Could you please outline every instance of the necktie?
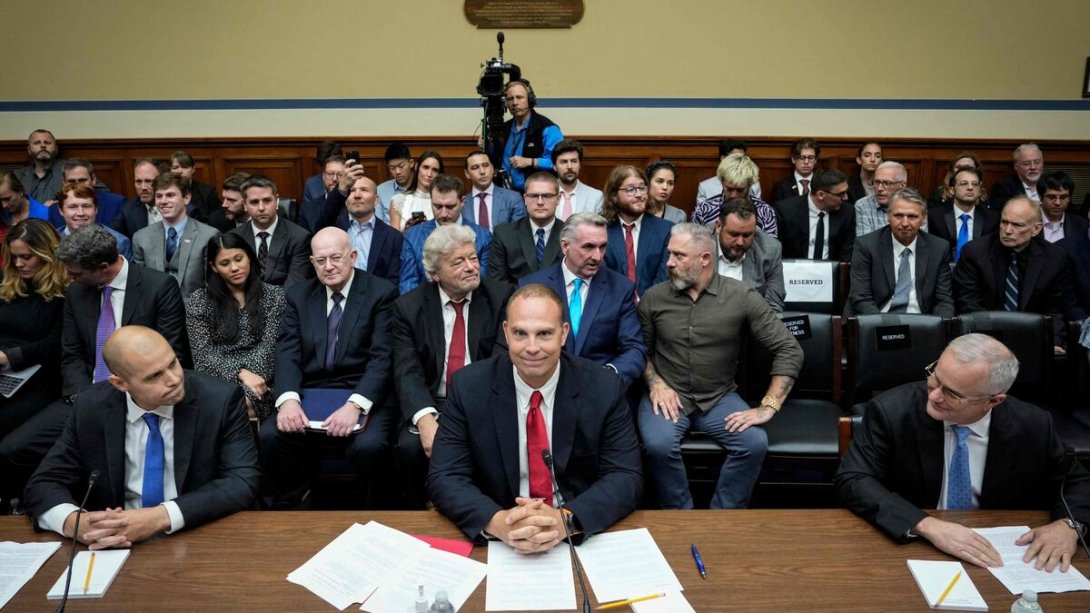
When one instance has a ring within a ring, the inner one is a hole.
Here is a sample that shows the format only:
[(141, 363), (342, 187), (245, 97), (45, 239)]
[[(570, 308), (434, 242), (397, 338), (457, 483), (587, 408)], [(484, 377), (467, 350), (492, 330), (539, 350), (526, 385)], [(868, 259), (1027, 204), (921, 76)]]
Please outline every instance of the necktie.
[(465, 300), (460, 301), (448, 301), (455, 313), (455, 321), (451, 337), (446, 368), (446, 384), (449, 389), (451, 377), (465, 365), (466, 351), (466, 336), (464, 310)]
[(542, 457), (542, 451), (549, 448), (546, 428), (540, 407), (543, 400), (543, 396), (540, 391), (535, 390), (531, 395), (529, 412), (527, 416), (526, 429), (528, 457), (529, 487), (529, 497), (534, 498), (541, 498), (552, 507), (553, 502), (551, 478)]
[(102, 356), (102, 349), (109, 336), (115, 331), (116, 323), (111, 298), (114, 288), (107, 286), (102, 288), (102, 302), (96, 330), (95, 365), (93, 376), (93, 382), (103, 381), (109, 376), (110, 372)]
[(167, 229), (166, 250), (166, 257), (167, 261), (172, 260), (177, 248), (177, 232), (175, 228), (171, 227)]
[(810, 179), (799, 179), (802, 186), (802, 195), (808, 195), (810, 192), (809, 186), (810, 184)]
[(484, 191), (478, 194), (479, 203), (477, 219), (478, 221), (478, 225), (484, 229), (489, 230), (490, 228), (490, 222), (487, 205), (486, 204), (486, 197), (487, 195)]
[(889, 313), (901, 313), (905, 312), (909, 301), (909, 296), (912, 286), (910, 259), (912, 254), (911, 249), (906, 248), (901, 253), (894, 293), (890, 303)]
[(960, 256), (961, 251), (965, 244), (970, 240), (969, 235), (969, 227), (968, 225), (971, 215), (967, 213), (963, 213), (959, 217), (962, 223), (958, 232), (955, 255), (955, 262), (957, 262)]
[(572, 194), (561, 190), (561, 195), (564, 202), (562, 212), (560, 219), (565, 222), (573, 213)]
[(824, 256), (825, 228), (824, 220), (825, 214), (824, 212), (819, 212), (818, 219), (815, 232), (813, 260), (823, 260)]
[(972, 510), (972, 488), (969, 463), (969, 456), (966, 440), (972, 431), (966, 426), (951, 426), (957, 438), (955, 447), (949, 468), (947, 484), (947, 497), (946, 508), (950, 510)]
[(625, 242), (627, 265), (626, 273), (628, 278), (635, 283), (637, 279), (636, 262), (633, 233), (634, 224), (622, 224), (625, 232)]
[(583, 308), (581, 293), (581, 287), (584, 281), (580, 278), (574, 279), (574, 286), (569, 305), (569, 318), (571, 323), (572, 335), (577, 338), (581, 321), (581, 316)]
[(536, 237), (535, 249), (536, 253), (537, 264), (540, 265), (544, 259), (545, 245), (545, 233), (543, 228), (538, 228), (535, 233)]
[(328, 316), (327, 345), (325, 360), (327, 370), (332, 370), (334, 366), (336, 347), (338, 338), (339, 326), (343, 313), (341, 305), (344, 296), (341, 293), (337, 292), (332, 295), (334, 305)]
[(268, 244), (269, 234), (268, 232), (262, 231), (257, 235), (260, 240), (258, 247), (258, 259), (262, 266), (262, 270), (264, 271), (266, 262), (268, 256), (269, 248)]
[(159, 426), (159, 416), (153, 413), (146, 413), (142, 416), (148, 427), (148, 434), (145, 448), (144, 469), (141, 497), (141, 503), (144, 508), (157, 506), (164, 501), (164, 488), (163, 483), (165, 460), (164, 443)]
[(1016, 254), (1012, 253), (1005, 286), (1004, 297), (1004, 310), (1009, 311), (1019, 311), (1019, 273)]

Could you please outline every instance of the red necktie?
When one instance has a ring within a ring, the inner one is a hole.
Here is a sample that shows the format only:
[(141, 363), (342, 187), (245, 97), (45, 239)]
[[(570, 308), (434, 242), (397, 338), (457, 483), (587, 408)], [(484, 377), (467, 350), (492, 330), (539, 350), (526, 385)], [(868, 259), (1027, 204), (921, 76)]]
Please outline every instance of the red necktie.
[(540, 407), (543, 400), (543, 396), (540, 391), (535, 390), (532, 394), (530, 400), (530, 408), (527, 416), (526, 429), (528, 455), (529, 497), (543, 499), (550, 507), (553, 503), (553, 494), (551, 478), (542, 457), (542, 451), (549, 448), (548, 438), (546, 427)]
[(636, 262), (633, 233), (634, 224), (622, 224), (625, 232), (625, 241), (627, 265), (627, 269), (626, 273), (628, 278), (635, 283), (637, 281)]
[(456, 318), (453, 328), (448, 355), (446, 369), (446, 384), (449, 390), (450, 381), (455, 372), (464, 367), (466, 355), (466, 341), (465, 322), (463, 311), (465, 300), (457, 302), (451, 301), (447, 302), (454, 308)]
[(486, 199), (487, 193), (482, 192), (478, 194), (479, 203), (477, 219), (478, 219), (478, 225), (484, 229), (489, 230), (490, 228), (490, 223), (487, 206), (486, 205)]

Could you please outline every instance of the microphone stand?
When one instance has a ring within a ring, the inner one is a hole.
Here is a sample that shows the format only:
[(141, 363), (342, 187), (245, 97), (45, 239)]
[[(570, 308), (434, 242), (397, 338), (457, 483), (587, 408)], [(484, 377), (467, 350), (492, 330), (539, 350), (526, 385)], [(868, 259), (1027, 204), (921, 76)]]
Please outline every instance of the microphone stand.
[(591, 613), (591, 608), (587, 591), (583, 576), (583, 570), (571, 538), (574, 530), (571, 520), (571, 514), (567, 509), (554, 472), (551, 453), (549, 449), (542, 449), (542, 458), (552, 482), (555, 498), (563, 520), (566, 533), (565, 540), (569, 547), (571, 557), (575, 567), (576, 574), (582, 594), (583, 604), (582, 609), (583, 613)]
[(80, 519), (83, 508), (87, 503), (90, 494), (100, 473), (97, 468), (90, 473), (87, 489), (82, 502), (76, 512), (70, 557), (67, 567), (67, 573), (64, 592), (61, 600), (55, 613), (63, 613), (68, 599), (74, 562), (78, 541)]

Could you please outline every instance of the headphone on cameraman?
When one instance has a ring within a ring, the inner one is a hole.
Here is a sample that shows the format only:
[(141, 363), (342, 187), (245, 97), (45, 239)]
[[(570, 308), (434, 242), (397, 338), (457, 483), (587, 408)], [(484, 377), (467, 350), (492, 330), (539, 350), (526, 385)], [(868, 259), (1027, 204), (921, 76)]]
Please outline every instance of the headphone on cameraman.
[(504, 89), (506, 94), (507, 89), (514, 84), (522, 85), (526, 89), (527, 95), (527, 100), (528, 108), (532, 110), (536, 107), (537, 99), (529, 80), (525, 79), (512, 79), (506, 84)]

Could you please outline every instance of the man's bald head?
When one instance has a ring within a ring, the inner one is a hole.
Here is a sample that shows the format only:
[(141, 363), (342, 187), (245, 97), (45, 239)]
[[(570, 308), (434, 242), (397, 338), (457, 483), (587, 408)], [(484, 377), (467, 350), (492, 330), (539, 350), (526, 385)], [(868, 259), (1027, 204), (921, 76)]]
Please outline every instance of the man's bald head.
[(311, 242), (312, 254), (310, 258), (318, 279), (322, 284), (336, 292), (341, 291), (350, 279), (357, 259), (357, 251), (352, 249), (348, 235), (345, 231), (335, 227), (327, 227), (316, 233)]
[(165, 338), (155, 330), (142, 326), (132, 325), (119, 328), (109, 337), (102, 350), (103, 359), (111, 372), (123, 378), (127, 378), (132, 372), (134, 363), (141, 361), (144, 356), (151, 355), (165, 347), (173, 352)]
[(311, 242), (312, 252), (316, 253), (321, 250), (331, 249), (338, 250), (348, 248), (350, 241), (347, 232), (336, 227), (331, 226), (322, 229), (314, 235)]

